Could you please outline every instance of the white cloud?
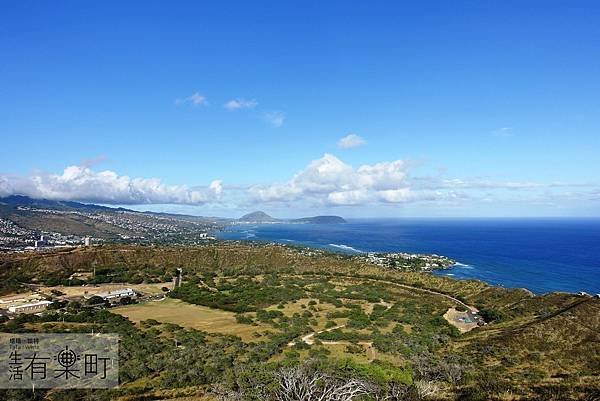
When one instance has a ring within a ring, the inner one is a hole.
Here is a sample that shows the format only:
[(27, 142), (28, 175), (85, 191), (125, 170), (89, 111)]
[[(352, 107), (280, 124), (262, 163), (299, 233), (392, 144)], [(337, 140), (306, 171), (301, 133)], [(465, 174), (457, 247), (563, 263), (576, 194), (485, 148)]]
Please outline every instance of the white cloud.
[(281, 127), (284, 124), (286, 117), (284, 113), (277, 111), (273, 111), (275, 112), (267, 112), (263, 113), (263, 119), (268, 123), (274, 127), (277, 128)]
[(185, 104), (190, 104), (194, 106), (204, 106), (208, 105), (208, 103), (206, 97), (198, 92), (196, 92), (191, 95), (185, 98), (180, 99), (176, 99), (175, 103), (178, 105)]
[(18, 194), (38, 198), (112, 204), (185, 204), (196, 205), (216, 201), (221, 197), (223, 190), (222, 182), (218, 180), (213, 181), (207, 188), (193, 188), (183, 185), (176, 185), (172, 186), (164, 184), (158, 179), (152, 178), (131, 178), (127, 176), (120, 176), (116, 173), (108, 170), (97, 172), (85, 166), (68, 166), (62, 174), (35, 173), (28, 177), (20, 177), (0, 175), (0, 197)]
[(89, 161), (79, 166), (70, 166), (59, 174), (36, 172), (28, 176), (12, 176), (0, 173), (0, 197), (17, 194), (56, 200), (70, 200), (95, 203), (133, 205), (167, 204), (188, 207), (203, 205), (208, 208), (235, 209), (242, 207), (256, 207), (257, 202), (270, 202), (272, 207), (293, 207), (297, 210), (345, 206), (371, 208), (414, 203), (427, 203), (442, 206), (458, 206), (476, 202), (484, 203), (505, 201), (524, 202), (548, 199), (563, 199), (600, 201), (599, 184), (558, 182), (544, 183), (528, 181), (497, 181), (486, 178), (448, 178), (441, 176), (415, 176), (411, 173), (416, 164), (402, 160), (387, 161), (353, 167), (331, 154), (325, 154), (320, 158), (312, 161), (286, 181), (261, 185), (241, 186), (227, 186), (225, 192), (222, 181), (216, 180), (204, 187), (193, 187), (185, 185), (167, 185), (155, 178), (130, 178), (109, 170), (95, 171)]
[(410, 200), (407, 195), (409, 190), (406, 181), (408, 164), (401, 160), (390, 162), (382, 162), (372, 165), (363, 165), (356, 169), (330, 154), (326, 154), (321, 158), (313, 161), (286, 183), (278, 183), (264, 186), (254, 186), (249, 189), (250, 194), (258, 200), (287, 202), (302, 199), (308, 199), (334, 205), (353, 205), (379, 201), (392, 202), (404, 202), (419, 198), (418, 194), (411, 194)]
[(258, 201), (298, 205), (331, 206), (402, 204), (421, 202), (438, 202), (448, 205), (468, 201), (475, 201), (484, 197), (499, 199), (491, 192), (506, 191), (505, 196), (512, 194), (522, 196), (526, 193), (530, 196), (546, 189), (588, 186), (593, 184), (574, 184), (558, 182), (544, 183), (525, 181), (498, 181), (482, 178), (471, 178), (415, 177), (409, 175), (414, 164), (403, 160), (389, 161), (355, 167), (345, 163), (332, 154), (326, 154), (320, 158), (311, 162), (286, 182), (251, 186), (248, 190), (251, 199)]
[(415, 193), (409, 188), (400, 188), (398, 189), (393, 189), (380, 191), (378, 194), (383, 201), (391, 203), (396, 203), (407, 202), (415, 199)]
[(366, 144), (368, 142), (361, 137), (355, 134), (350, 134), (340, 139), (337, 143), (338, 147), (345, 149), (353, 148), (361, 146)]
[(327, 201), (333, 205), (357, 205), (369, 202), (372, 198), (372, 194), (368, 190), (362, 189), (356, 189), (358, 190), (340, 191), (332, 192), (327, 195)]
[(510, 137), (514, 136), (513, 128), (511, 127), (502, 127), (492, 132), (492, 135), (498, 137)]
[(223, 107), (231, 111), (242, 109), (251, 109), (257, 106), (258, 105), (257, 101), (253, 99), (249, 100), (243, 99), (244, 98), (241, 98), (237, 99), (232, 99), (225, 103)]

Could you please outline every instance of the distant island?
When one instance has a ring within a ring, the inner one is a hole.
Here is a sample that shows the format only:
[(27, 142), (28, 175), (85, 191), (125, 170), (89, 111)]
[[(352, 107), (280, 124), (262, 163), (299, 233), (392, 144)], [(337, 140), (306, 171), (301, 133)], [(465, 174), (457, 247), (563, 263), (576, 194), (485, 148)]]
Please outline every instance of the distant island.
[(239, 218), (236, 222), (245, 223), (287, 223), (310, 224), (341, 224), (348, 222), (340, 216), (330, 215), (325, 215), (292, 219), (278, 219), (271, 216), (262, 211), (255, 211)]
[(292, 222), (302, 223), (325, 224), (340, 224), (348, 222), (340, 216), (330, 215), (321, 215), (323, 216), (318, 216), (301, 218), (292, 220)]

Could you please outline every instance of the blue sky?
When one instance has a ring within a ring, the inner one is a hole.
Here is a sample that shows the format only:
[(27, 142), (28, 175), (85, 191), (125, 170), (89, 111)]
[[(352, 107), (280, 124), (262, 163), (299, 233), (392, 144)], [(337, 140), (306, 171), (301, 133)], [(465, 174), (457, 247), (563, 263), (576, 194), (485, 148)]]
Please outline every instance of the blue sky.
[[(28, 195), (127, 205), (138, 208), (233, 216), (257, 208), (282, 217), (315, 212), (359, 216), (600, 216), (600, 187), (598, 155), (600, 148), (600, 4), (593, 1), (413, 2), (240, 2), (70, 2), (23, 2), (2, 4), (0, 15), (0, 194), (23, 193)], [(340, 147), (341, 138), (355, 135), (355, 147)]]

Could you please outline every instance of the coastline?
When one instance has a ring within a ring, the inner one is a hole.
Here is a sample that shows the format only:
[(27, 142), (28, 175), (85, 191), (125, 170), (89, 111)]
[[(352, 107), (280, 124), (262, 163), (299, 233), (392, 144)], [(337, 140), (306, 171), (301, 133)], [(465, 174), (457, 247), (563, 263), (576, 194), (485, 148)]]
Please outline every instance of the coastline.
[[(583, 291), (594, 294), (600, 293), (600, 282), (597, 278), (600, 256), (592, 245), (600, 229), (593, 225), (586, 225), (586, 230), (580, 229), (578, 220), (569, 221), (559, 220), (557, 231), (548, 232), (548, 221), (544, 220), (541, 226), (529, 220), (508, 222), (503, 220), (499, 226), (487, 220), (446, 220), (439, 222), (430, 219), (425, 221), (376, 220), (372, 221), (351, 220), (346, 224), (333, 227), (322, 225), (265, 225), (257, 224), (224, 228), (215, 235), (221, 240), (245, 240), (261, 242), (272, 242), (295, 246), (304, 246), (352, 256), (364, 256), (370, 253), (381, 254), (402, 253), (428, 255), (444, 255), (454, 262), (429, 270), (435, 275), (461, 280), (477, 280), (502, 288), (524, 288), (536, 294), (559, 292), (575, 294)], [(576, 229), (583, 233), (580, 238), (575, 238), (565, 241), (562, 232), (572, 232)], [(548, 247), (542, 245), (548, 238), (549, 232), (556, 246)]]

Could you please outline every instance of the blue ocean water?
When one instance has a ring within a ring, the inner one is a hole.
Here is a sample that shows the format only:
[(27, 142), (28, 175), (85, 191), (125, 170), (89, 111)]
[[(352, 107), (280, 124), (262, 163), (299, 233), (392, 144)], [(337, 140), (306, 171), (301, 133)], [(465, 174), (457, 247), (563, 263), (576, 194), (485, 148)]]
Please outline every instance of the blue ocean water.
[(325, 248), (343, 252), (385, 252), (402, 251), (414, 253), (434, 253), (447, 256), (459, 262), (454, 268), (434, 273), (461, 279), (478, 279), (494, 285), (509, 287), (523, 287), (537, 293), (556, 291), (600, 293), (600, 219), (394, 219), (360, 220), (356, 219), (345, 224), (331, 225), (309, 224), (271, 224), (257, 225), (247, 224), (233, 226), (217, 235), (223, 239), (261, 240)]

